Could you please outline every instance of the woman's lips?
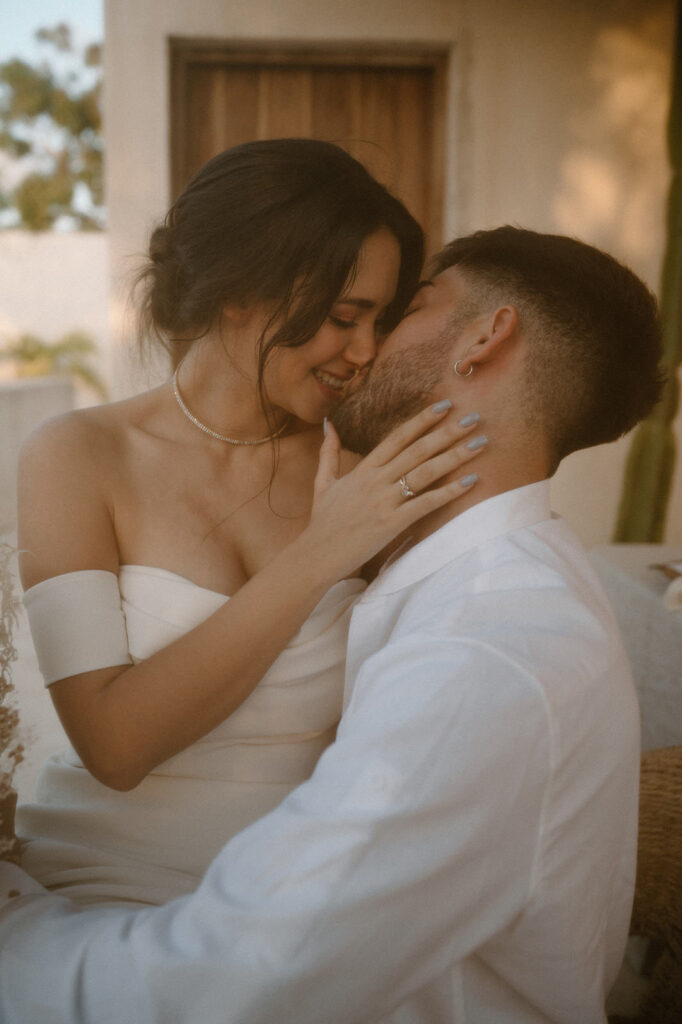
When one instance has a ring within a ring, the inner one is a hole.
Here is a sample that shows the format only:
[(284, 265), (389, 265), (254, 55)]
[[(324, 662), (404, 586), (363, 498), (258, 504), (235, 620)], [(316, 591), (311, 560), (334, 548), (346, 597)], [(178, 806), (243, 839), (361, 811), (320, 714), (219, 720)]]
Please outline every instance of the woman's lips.
[(322, 370), (313, 370), (312, 373), (320, 389), (327, 400), (338, 401), (343, 397), (345, 387), (352, 378), (340, 378), (335, 375)]

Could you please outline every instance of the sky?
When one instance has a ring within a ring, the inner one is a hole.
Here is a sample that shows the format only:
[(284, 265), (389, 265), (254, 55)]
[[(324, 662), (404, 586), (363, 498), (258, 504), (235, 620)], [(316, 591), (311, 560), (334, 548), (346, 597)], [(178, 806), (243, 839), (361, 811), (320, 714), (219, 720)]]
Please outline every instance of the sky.
[(33, 33), (39, 27), (52, 27), (61, 22), (67, 22), (73, 30), (76, 45), (103, 41), (103, 0), (0, 0), (0, 63), (15, 55), (30, 61), (40, 56), (40, 50), (33, 40)]

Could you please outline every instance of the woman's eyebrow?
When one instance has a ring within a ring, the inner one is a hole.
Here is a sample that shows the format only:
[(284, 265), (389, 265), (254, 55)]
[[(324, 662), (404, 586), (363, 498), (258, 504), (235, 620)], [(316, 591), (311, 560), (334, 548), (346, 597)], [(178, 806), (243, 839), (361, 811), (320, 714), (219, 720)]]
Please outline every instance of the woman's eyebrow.
[[(359, 309), (372, 309), (376, 308), (377, 303), (370, 299), (351, 297), (339, 297), (333, 305), (349, 305)], [(434, 287), (433, 281), (426, 279), (419, 282), (415, 290), (415, 295), (422, 289), (426, 287)]]
[(350, 305), (356, 308), (363, 309), (373, 309), (376, 307), (376, 303), (372, 300), (362, 298), (342, 297), (337, 299), (334, 305)]

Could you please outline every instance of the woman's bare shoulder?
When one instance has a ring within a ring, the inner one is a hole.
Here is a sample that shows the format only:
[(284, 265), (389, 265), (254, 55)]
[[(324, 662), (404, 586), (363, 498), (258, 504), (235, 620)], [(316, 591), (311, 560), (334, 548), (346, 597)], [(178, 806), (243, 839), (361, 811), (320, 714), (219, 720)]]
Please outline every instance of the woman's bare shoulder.
[(153, 391), (119, 402), (74, 411), (46, 421), (29, 436), (20, 453), (18, 480), (18, 514), (21, 574), (25, 587), (52, 576), (88, 568), (116, 570), (119, 562), (115, 523), (115, 495), (120, 484), (121, 472), (136, 426), (150, 416), (154, 404)]
[(157, 403), (157, 393), (159, 389), (119, 401), (72, 411), (47, 419), (31, 432), (22, 447), (21, 462), (31, 461), (56, 460), (58, 464), (80, 465), (82, 469), (88, 463), (101, 467), (103, 463), (110, 463), (125, 445), (131, 431), (137, 427), (151, 414)]

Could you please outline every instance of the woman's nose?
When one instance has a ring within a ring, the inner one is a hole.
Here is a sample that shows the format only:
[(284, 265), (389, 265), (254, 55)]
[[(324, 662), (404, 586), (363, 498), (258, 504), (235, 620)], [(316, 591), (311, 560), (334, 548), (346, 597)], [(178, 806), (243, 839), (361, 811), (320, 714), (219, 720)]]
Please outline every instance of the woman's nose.
[(377, 335), (374, 324), (366, 324), (358, 327), (344, 350), (344, 358), (350, 363), (358, 368), (362, 367), (373, 360), (377, 352)]

